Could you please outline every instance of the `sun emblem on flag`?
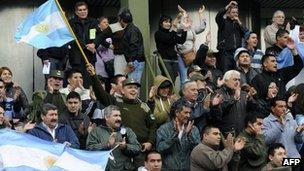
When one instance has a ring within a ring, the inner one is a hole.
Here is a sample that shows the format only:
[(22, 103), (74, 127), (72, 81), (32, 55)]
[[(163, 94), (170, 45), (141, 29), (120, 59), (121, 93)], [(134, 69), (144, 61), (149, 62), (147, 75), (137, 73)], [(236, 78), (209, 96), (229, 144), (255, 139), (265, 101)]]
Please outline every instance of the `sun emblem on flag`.
[(48, 33), (49, 29), (49, 27), (47, 23), (41, 23), (35, 26), (36, 31), (41, 32), (39, 33), (44, 33), (44, 34)]
[(46, 166), (49, 168), (52, 167), (56, 162), (57, 160), (58, 159), (52, 156), (48, 156), (44, 158)]

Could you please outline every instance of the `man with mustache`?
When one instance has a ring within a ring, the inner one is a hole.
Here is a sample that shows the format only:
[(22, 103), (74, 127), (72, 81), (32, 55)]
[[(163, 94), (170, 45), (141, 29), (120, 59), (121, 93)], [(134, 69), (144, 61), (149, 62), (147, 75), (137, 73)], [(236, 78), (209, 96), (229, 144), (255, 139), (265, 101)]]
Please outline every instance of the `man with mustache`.
[(137, 137), (137, 140), (141, 143), (142, 147), (142, 151), (138, 156), (134, 158), (134, 162), (136, 167), (137, 168), (144, 165), (145, 156), (148, 151), (152, 150), (153, 145), (155, 142), (155, 132), (157, 128), (157, 125), (155, 121), (155, 118), (147, 104), (141, 101), (138, 97), (140, 84), (133, 78), (129, 78), (123, 81), (122, 88), (122, 92), (123, 96), (121, 100), (118, 99), (106, 92), (102, 87), (95, 73), (95, 68), (91, 65), (87, 65), (87, 70), (91, 76), (93, 89), (95, 93), (96, 97), (99, 102), (105, 106), (112, 105), (116, 105), (120, 108), (121, 114), (122, 122), (124, 126), (129, 127), (133, 130)]
[(106, 122), (105, 124), (99, 126), (92, 130), (88, 136), (86, 146), (88, 150), (96, 151), (99, 150), (109, 150), (115, 148), (112, 152), (114, 159), (108, 160), (106, 170), (134, 170), (134, 164), (132, 158), (136, 156), (140, 153), (141, 146), (137, 140), (135, 133), (130, 128), (122, 126), (122, 120), (120, 110), (118, 106), (110, 105), (104, 109), (104, 113)]
[(193, 125), (195, 122), (190, 120), (191, 116), (191, 107), (188, 102), (182, 101), (177, 101), (172, 105), (170, 113), (171, 121), (162, 125), (157, 131), (157, 140), (156, 149), (162, 154), (163, 160), (163, 170), (169, 170), (182, 171), (190, 169), (190, 163), (189, 156), (193, 148), (198, 144), (200, 140), (199, 131), (197, 127)]
[(73, 130), (70, 126), (58, 123), (58, 111), (56, 106), (49, 103), (43, 104), (41, 116), (42, 122), (34, 127), (34, 128), (28, 131), (28, 133), (32, 135), (47, 141), (56, 142), (64, 144), (73, 148), (79, 148), (80, 144), (78, 139)]

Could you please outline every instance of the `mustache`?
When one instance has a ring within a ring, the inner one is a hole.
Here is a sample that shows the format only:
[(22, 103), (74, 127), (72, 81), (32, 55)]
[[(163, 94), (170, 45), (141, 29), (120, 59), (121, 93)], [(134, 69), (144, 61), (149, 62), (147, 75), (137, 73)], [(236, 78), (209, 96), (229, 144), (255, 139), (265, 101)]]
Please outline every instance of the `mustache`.
[(59, 120), (55, 119), (52, 119), (51, 122), (57, 122)]

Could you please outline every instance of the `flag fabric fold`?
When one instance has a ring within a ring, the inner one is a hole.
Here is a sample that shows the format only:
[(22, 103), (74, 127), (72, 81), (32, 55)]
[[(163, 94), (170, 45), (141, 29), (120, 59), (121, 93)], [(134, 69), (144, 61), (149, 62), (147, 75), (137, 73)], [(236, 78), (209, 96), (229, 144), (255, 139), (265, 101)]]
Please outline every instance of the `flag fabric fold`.
[(105, 170), (108, 159), (110, 155), (111, 151), (93, 151), (95, 152), (73, 149), (61, 144), (46, 141), (25, 133), (20, 133), (13, 130), (7, 129), (0, 129), (0, 170), (16, 171), (37, 170), (48, 170), (53, 171), (62, 170), (85, 171), (89, 170), (92, 171), (101, 171)]
[(15, 38), (19, 44), (19, 42), (24, 42), (33, 46), (39, 49), (44, 49), (50, 47), (59, 47), (75, 39), (70, 32), (67, 26), (55, 1), (56, 0), (49, 0), (43, 4), (31, 14), (19, 25), (15, 34)]

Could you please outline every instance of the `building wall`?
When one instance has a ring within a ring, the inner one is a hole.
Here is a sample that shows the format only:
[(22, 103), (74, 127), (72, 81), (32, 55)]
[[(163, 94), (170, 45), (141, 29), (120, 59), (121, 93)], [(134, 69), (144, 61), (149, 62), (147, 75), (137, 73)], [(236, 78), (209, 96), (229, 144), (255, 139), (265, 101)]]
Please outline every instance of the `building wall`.
[(17, 3), (21, 5), (17, 5), (13, 2), (8, 1), (0, 6), (0, 23), (2, 24), (1, 29), (2, 34), (0, 37), (0, 66), (7, 66), (12, 70), (13, 74), (13, 79), (17, 84), (21, 85), (27, 95), (28, 99), (31, 99), (33, 89), (42, 89), (44, 82), (43, 75), (41, 74), (42, 70), (41, 63), (40, 59), (36, 55), (36, 50), (32, 47), (23, 43), (17, 44), (14, 38), (15, 32), (18, 26), (28, 14), (32, 12), (35, 7), (40, 4), (38, 1), (33, 2), (29, 2)]

